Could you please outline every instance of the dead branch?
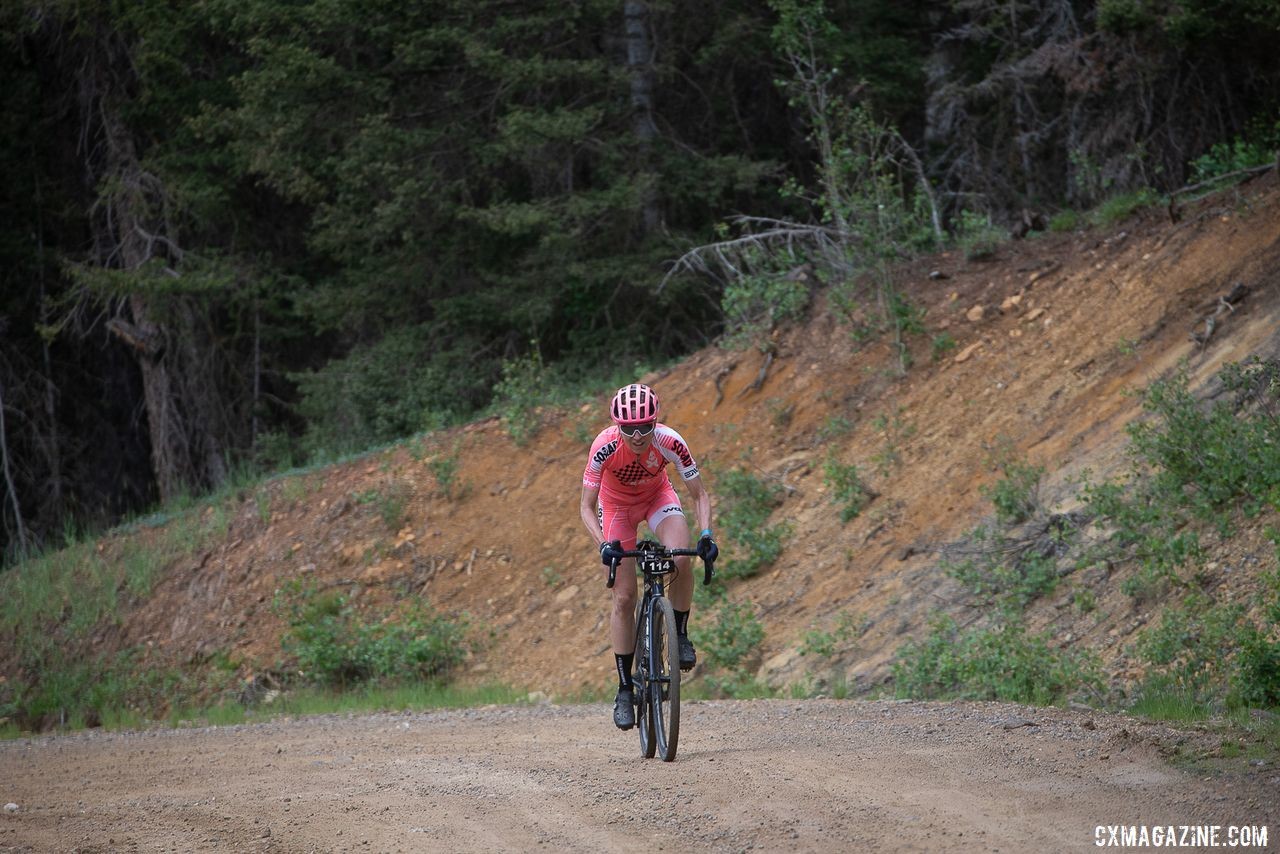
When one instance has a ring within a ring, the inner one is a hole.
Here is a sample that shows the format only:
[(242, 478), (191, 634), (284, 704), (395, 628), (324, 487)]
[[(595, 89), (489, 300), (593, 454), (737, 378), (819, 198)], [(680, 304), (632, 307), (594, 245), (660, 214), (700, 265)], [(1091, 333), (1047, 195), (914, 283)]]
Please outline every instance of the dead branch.
[(1224, 181), (1231, 178), (1241, 176), (1247, 176), (1262, 173), (1276, 168), (1279, 161), (1237, 170), (1214, 177), (1173, 191), (1170, 195), (1172, 197), (1213, 186), (1219, 185)]
[(143, 329), (136, 325), (117, 317), (108, 321), (106, 325), (108, 330), (134, 349), (150, 358), (156, 359), (163, 350), (163, 343), (158, 335)]
[(1088, 515), (1077, 512), (1061, 514), (1057, 513), (1045, 516), (1039, 516), (1011, 531), (992, 540), (983, 540), (976, 543), (968, 539), (957, 542), (944, 544), (931, 550), (937, 551), (947, 560), (979, 556), (1017, 564), (1029, 557), (1047, 558), (1061, 554), (1065, 549), (1063, 535), (1069, 530), (1080, 532), (1088, 521)]
[(762, 364), (757, 376), (754, 381), (739, 392), (738, 396), (739, 398), (750, 392), (759, 391), (767, 377), (768, 371), (771, 365), (775, 355), (775, 348), (770, 346), (766, 353)]
[(831, 266), (844, 266), (842, 247), (857, 238), (856, 234), (818, 225), (807, 225), (763, 217), (737, 216), (731, 221), (748, 231), (743, 236), (694, 247), (686, 252), (674, 262), (659, 284), (656, 291), (661, 292), (670, 279), (682, 272), (714, 276), (719, 273), (732, 277), (740, 277), (750, 271), (751, 263), (749, 256), (756, 253), (769, 254), (781, 249), (794, 254), (797, 247), (803, 245), (816, 250)]
[(722, 368), (717, 374), (714, 381), (716, 392), (716, 399), (713, 405), (713, 408), (717, 407), (723, 400), (723, 391), (722, 384), (724, 379), (736, 368), (737, 362), (735, 361)]
[(1189, 339), (1204, 349), (1216, 330), (1219, 318), (1227, 313), (1234, 312), (1236, 305), (1244, 299), (1248, 292), (1248, 286), (1241, 282), (1237, 282), (1228, 294), (1217, 299), (1214, 310), (1211, 314), (1203, 319), (1204, 327), (1203, 332), (1192, 332)]

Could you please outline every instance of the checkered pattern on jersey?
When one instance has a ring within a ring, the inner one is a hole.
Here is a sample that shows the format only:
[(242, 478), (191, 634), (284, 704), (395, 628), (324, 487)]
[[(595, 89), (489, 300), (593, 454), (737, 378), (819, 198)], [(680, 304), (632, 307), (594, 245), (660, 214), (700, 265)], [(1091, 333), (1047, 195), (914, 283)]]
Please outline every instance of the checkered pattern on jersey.
[(647, 470), (637, 461), (633, 461), (624, 467), (615, 471), (614, 474), (621, 483), (627, 485), (633, 485), (638, 483), (648, 477), (652, 477), (652, 473)]

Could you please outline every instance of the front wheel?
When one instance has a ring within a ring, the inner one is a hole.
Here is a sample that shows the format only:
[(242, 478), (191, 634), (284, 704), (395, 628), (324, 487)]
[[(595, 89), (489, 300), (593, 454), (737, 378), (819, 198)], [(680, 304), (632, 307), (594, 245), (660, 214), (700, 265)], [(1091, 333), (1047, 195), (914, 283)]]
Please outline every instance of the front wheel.
[(636, 606), (636, 638), (633, 675), (633, 694), (636, 704), (636, 723), (639, 730), (641, 751), (642, 758), (654, 758), (657, 745), (654, 729), (654, 717), (651, 710), (652, 705), (649, 699), (649, 688), (650, 682), (648, 677), (646, 628), (644, 620), (644, 602), (643, 598)]
[(660, 597), (654, 604), (649, 636), (651, 647), (648, 697), (652, 710), (651, 719), (658, 753), (665, 762), (673, 761), (676, 755), (679, 730), (679, 702), (680, 688), (679, 645), (673, 608), (669, 600)]

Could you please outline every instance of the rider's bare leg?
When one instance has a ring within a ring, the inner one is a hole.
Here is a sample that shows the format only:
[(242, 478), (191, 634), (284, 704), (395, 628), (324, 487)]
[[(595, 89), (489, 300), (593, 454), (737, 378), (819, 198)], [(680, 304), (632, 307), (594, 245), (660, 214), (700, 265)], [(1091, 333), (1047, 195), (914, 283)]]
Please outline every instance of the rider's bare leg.
[(633, 653), (635, 645), (635, 619), (634, 614), (637, 597), (637, 586), (635, 560), (627, 557), (619, 563), (614, 587), (612, 589), (612, 609), (610, 617), (610, 636), (614, 653), (624, 655)]
[[(675, 558), (678, 570), (667, 586), (667, 592), (675, 610), (680, 611), (690, 611), (694, 589), (693, 573), (690, 568), (691, 558), (687, 556)], [(660, 522), (655, 533), (664, 546), (673, 549), (690, 549), (690, 536), (686, 520), (683, 516), (671, 516)]]

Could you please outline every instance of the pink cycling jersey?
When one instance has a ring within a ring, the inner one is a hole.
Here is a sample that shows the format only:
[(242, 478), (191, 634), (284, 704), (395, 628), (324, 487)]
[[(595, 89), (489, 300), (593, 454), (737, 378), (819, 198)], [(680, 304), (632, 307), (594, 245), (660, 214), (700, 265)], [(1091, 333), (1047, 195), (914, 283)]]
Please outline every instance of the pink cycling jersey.
[(674, 464), (686, 482), (699, 475), (698, 467), (679, 432), (659, 422), (655, 429), (653, 438), (643, 455), (638, 456), (629, 449), (617, 426), (608, 427), (597, 436), (592, 445), (583, 477), (584, 486), (591, 489), (600, 489), (601, 503), (615, 505), (636, 505), (647, 502), (672, 486), (665, 470), (668, 462)]

